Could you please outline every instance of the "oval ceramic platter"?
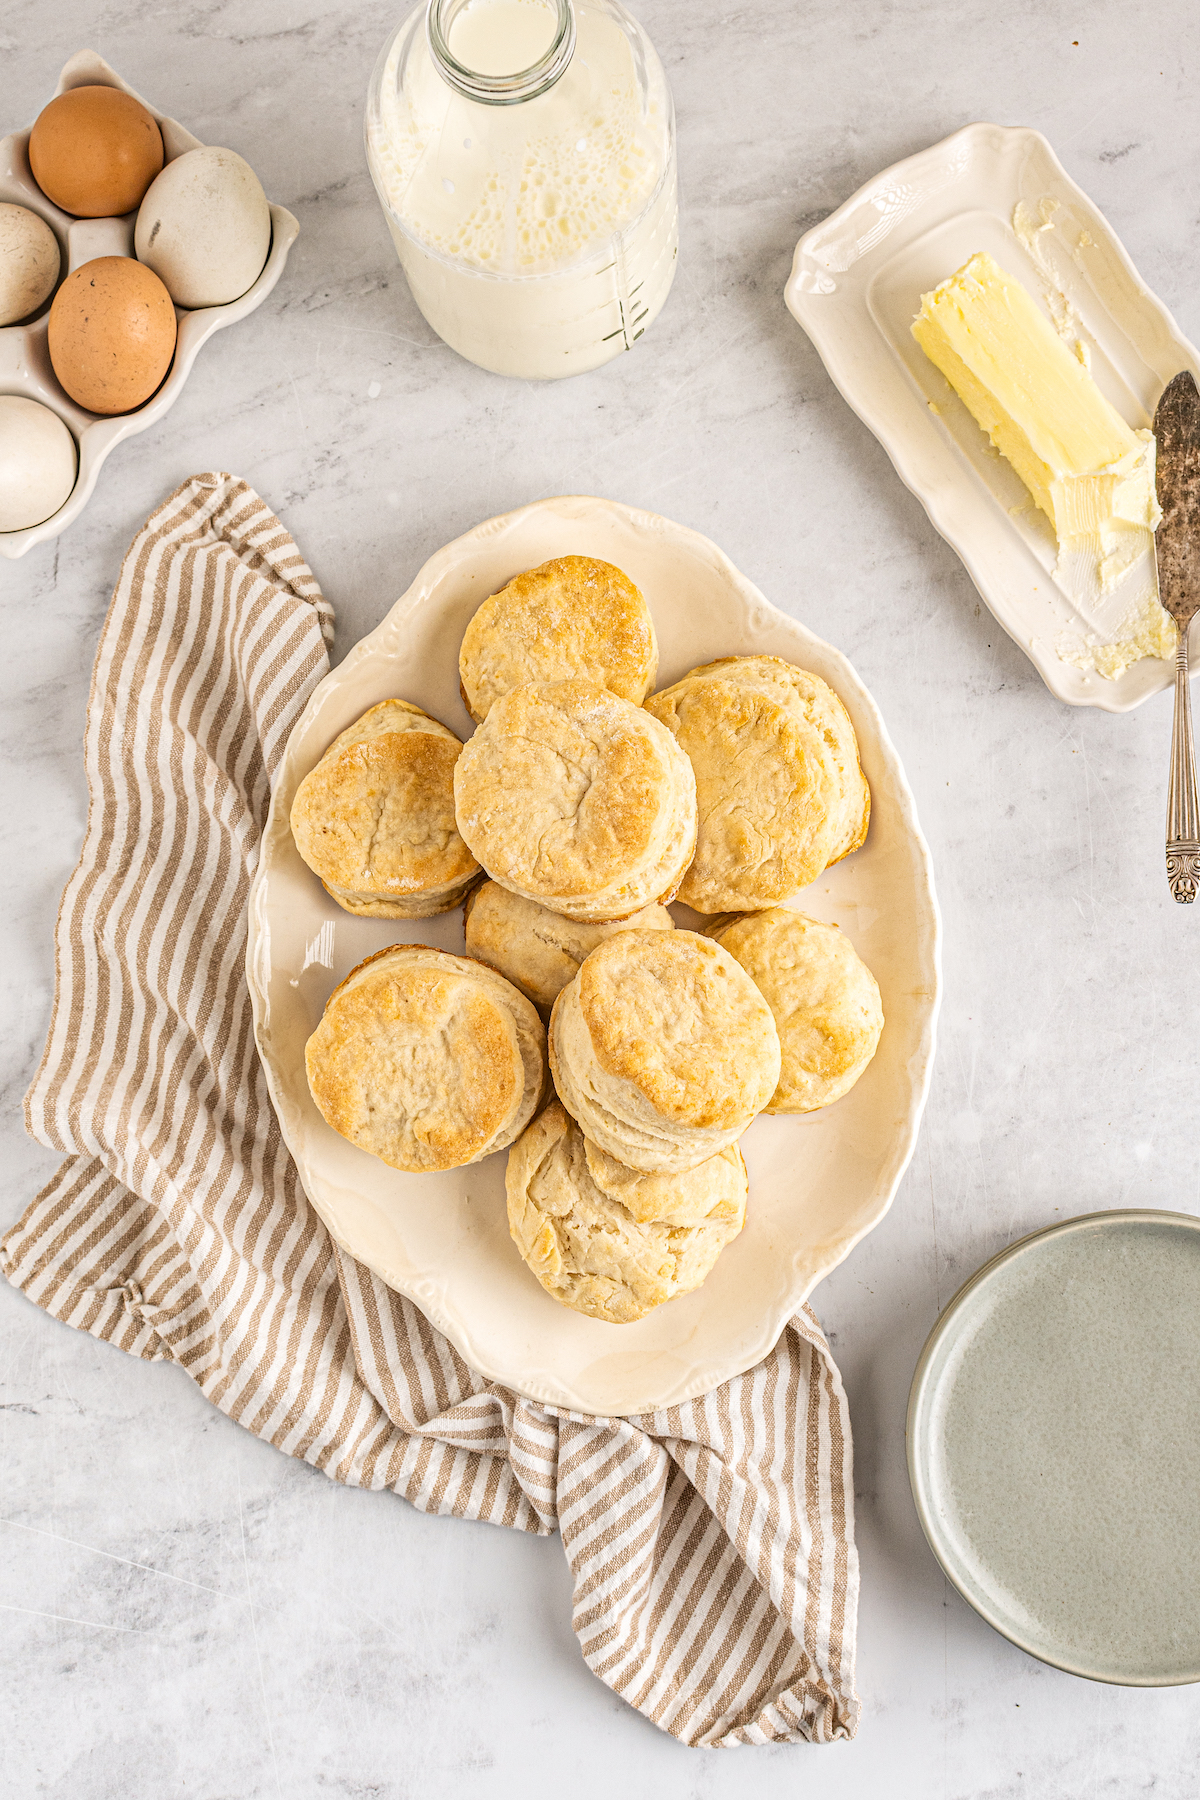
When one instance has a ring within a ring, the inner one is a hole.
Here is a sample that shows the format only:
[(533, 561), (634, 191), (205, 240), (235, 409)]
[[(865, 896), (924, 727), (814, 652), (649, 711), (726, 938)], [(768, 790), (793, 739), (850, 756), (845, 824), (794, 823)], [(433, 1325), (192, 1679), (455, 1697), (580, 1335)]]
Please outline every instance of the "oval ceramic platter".
[[(70, 495), (59, 510), (44, 521), (22, 530), (0, 533), (0, 554), (13, 559), (65, 529), (84, 508), (94, 489), (103, 462), (118, 443), (155, 423), (175, 402), (201, 347), (212, 334), (253, 312), (276, 286), (299, 228), (294, 215), (273, 203), (270, 207), (272, 234), (267, 259), (257, 279), (243, 295), (228, 304), (193, 310), (176, 307), (177, 341), (173, 361), (163, 384), (143, 406), (123, 415), (105, 416), (90, 413), (71, 400), (57, 380), (48, 354), (47, 333), (52, 296), (29, 319), (0, 329), (0, 394), (25, 396), (46, 406), (62, 419), (75, 439), (78, 457), (77, 479)], [(61, 277), (96, 257), (132, 255), (136, 213), (110, 218), (73, 218), (52, 204), (34, 181), (28, 161), (28, 129), (0, 140), (0, 201), (30, 208), (49, 225), (60, 245)], [(85, 50), (70, 59), (62, 71), (55, 95), (86, 85), (111, 86), (133, 96), (153, 114), (162, 132), (167, 163), (200, 145), (200, 141), (174, 120), (161, 114), (94, 53)]]
[(919, 1517), (933, 1551), (957, 1590), (993, 1627), (1030, 1654), (1070, 1673), (1124, 1686), (1178, 1685), (1200, 1678), (1200, 1219), (1170, 1212), (1122, 1210), (1071, 1219), (1012, 1244), (977, 1272), (945, 1309), (921, 1354), (911, 1390), (907, 1433), (910, 1479)]
[[(340, 1246), (414, 1301), (475, 1369), (535, 1399), (591, 1413), (626, 1414), (682, 1403), (761, 1360), (808, 1293), (884, 1215), (911, 1153), (929, 1078), (938, 998), (938, 919), (929, 858), (901, 766), (873, 702), (844, 656), (775, 609), (703, 536), (658, 517), (597, 499), (560, 497), (486, 522), (434, 555), (380, 625), (319, 685), (291, 737), (275, 788), (251, 900), (247, 965), (259, 1045), (278, 1118), (312, 1202)], [(702, 1288), (629, 1325), (615, 1326), (571, 1312), (547, 1296), (522, 1262), (507, 1232), (504, 1153), (438, 1176), (399, 1173), (337, 1135), (318, 1113), (305, 1083), (304, 1048), (331, 990), (361, 959), (392, 942), (415, 941), (462, 953), (462, 910), (412, 923), (355, 918), (336, 907), (295, 851), (288, 822), (295, 787), (338, 734), (372, 704), (393, 695), (416, 702), (465, 739), (473, 729), (459, 697), (457, 657), (463, 630), (480, 601), (522, 570), (573, 552), (596, 556), (623, 568), (647, 595), (660, 643), (660, 685), (721, 654), (771, 653), (815, 670), (835, 688), (850, 710), (873, 795), (868, 842), (796, 899), (801, 909), (843, 927), (879, 981), (886, 1022), (877, 1056), (849, 1095), (820, 1114), (756, 1119), (742, 1142), (751, 1178), (748, 1221)]]
[(1093, 638), (1091, 623), (1054, 584), (1057, 541), (1015, 472), (992, 448), (968, 411), (910, 334), (923, 295), (982, 249), (1020, 280), (1061, 330), (1085, 350), (1097, 385), (1132, 427), (1149, 427), (1166, 381), (1185, 368), (1200, 376), (1200, 357), (1161, 302), (1152, 294), (1102, 213), (1065, 172), (1045, 138), (1035, 130), (978, 123), (881, 172), (798, 242), (785, 303), (813, 341), (836, 387), (885, 447), (898, 472), (960, 557), (987, 606), (1061, 701), (1127, 712), (1173, 681), (1173, 663), (1150, 657), (1131, 663), (1113, 680), (1064, 659)]

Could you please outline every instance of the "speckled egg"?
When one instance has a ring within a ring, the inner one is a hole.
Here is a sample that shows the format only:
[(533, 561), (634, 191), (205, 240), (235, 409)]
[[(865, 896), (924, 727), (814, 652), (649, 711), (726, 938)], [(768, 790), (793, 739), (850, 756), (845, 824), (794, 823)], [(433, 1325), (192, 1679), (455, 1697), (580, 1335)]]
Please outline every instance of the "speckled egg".
[(47, 197), (68, 213), (82, 217), (105, 217), (125, 214), (137, 207), (165, 161), (161, 131), (153, 115), (134, 97), (110, 86), (96, 85), (70, 89), (47, 104), (33, 126), (29, 141), (29, 160), (34, 178)]
[(13, 532), (37, 525), (57, 512), (70, 495), (76, 480), (77, 454), (74, 437), (59, 416), (40, 403), (24, 396), (0, 395), (0, 532)]
[(55, 296), (48, 320), (48, 347), (55, 375), (71, 398), (91, 412), (107, 415), (128, 412), (144, 403), (158, 388), (170, 367), (176, 342), (176, 318), (169, 293), (154, 272), (132, 258), (112, 256), (92, 260), (69, 274)]
[(44, 220), (28, 208), (3, 202), (0, 206), (0, 327), (16, 323), (37, 310), (53, 290), (60, 268), (60, 249), (54, 233)]
[(159, 275), (177, 304), (190, 309), (226, 304), (240, 297), (257, 279), (267, 258), (271, 236), (270, 210), (262, 187), (250, 166), (237, 153), (222, 147), (201, 147), (172, 160), (152, 184), (139, 210), (135, 231), (135, 252), (140, 260)]

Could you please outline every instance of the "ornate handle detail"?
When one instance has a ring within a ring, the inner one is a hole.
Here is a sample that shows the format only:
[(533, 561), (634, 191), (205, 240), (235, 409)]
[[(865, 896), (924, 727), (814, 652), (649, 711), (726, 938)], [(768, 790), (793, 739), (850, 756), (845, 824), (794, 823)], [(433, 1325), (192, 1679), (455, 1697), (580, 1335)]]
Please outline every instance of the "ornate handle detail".
[(1166, 860), (1168, 881), (1175, 900), (1180, 903), (1193, 903), (1200, 881), (1200, 805), (1198, 801), (1188, 668), (1188, 624), (1181, 624), (1178, 631), (1175, 677), (1175, 698), (1167, 825)]
[(1166, 859), (1168, 879), (1175, 901), (1182, 903), (1194, 902), (1197, 888), (1200, 884), (1200, 843), (1173, 845), (1167, 849)]

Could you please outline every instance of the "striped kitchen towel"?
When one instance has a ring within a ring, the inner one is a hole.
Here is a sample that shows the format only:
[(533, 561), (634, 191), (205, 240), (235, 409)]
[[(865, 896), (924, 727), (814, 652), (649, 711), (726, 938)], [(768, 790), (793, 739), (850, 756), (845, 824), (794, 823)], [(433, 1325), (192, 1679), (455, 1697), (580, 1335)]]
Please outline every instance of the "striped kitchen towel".
[(144, 1358), (177, 1361), (230, 1418), (343, 1483), (396, 1491), (422, 1509), (548, 1534), (557, 1528), (574, 1577), (574, 1625), (589, 1668), (654, 1722), (691, 1746), (850, 1738), (860, 1712), (853, 1681), (857, 1591), (849, 1420), (843, 1387), (816, 1319), (804, 1308), (761, 1365), (693, 1403), (634, 1418), (594, 1418), (532, 1402), (474, 1374), (413, 1304), (339, 1252), (306, 1200), (273, 1114), (255, 1047), (244, 969), (247, 899), (274, 776), (291, 728), (328, 665), (333, 615), (289, 535), (245, 482), (213, 473), (191, 479), (164, 503), (133, 542), (114, 593), (95, 664), (84, 748), (91, 799), (85, 844), (57, 917), (57, 986), (46, 1052), (26, 1100), (29, 1131), (67, 1159), (0, 1247), (5, 1275), (53, 1316)]

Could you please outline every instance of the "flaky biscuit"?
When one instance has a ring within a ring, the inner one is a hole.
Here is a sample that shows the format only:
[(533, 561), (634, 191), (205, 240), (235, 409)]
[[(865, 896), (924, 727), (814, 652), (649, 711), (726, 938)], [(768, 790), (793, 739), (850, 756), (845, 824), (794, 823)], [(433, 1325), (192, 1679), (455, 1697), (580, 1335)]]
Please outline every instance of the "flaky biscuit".
[(666, 727), (639, 707), (592, 683), (566, 681), (518, 688), (496, 702), (461, 754), (453, 776), (458, 829), (468, 848), (495, 882), (566, 917), (591, 922), (624, 919), (652, 903), (672, 899), (693, 852), (696, 827), (695, 786), (691, 765)]
[(489, 880), (472, 890), (465, 903), (464, 928), (467, 953), (493, 966), (541, 1008), (548, 1010), (565, 984), (574, 977), (581, 963), (603, 938), (623, 929), (674, 929), (674, 921), (665, 907), (654, 903), (633, 914), (627, 921), (589, 923), (568, 919)]
[(607, 939), (592, 952), (555, 1002), (549, 1032), (550, 1065), (559, 1097), (590, 1139), (631, 1169), (678, 1172), (693, 1167), (735, 1141), (771, 1098), (779, 1079), (780, 1047), (770, 1008), (751, 980), (724, 948), (695, 933), (627, 931)]
[(839, 697), (818, 677), (772, 656), (723, 659), (696, 669), (646, 702), (646, 709), (668, 726), (689, 756), (696, 774), (699, 826), (695, 857), (679, 890), (679, 900), (704, 913), (760, 909), (781, 901), (815, 880), (828, 865), (859, 847), (866, 836), (870, 794), (862, 773), (853, 726)]
[(736, 661), (739, 684), (752, 684), (762, 691), (777, 693), (786, 705), (799, 707), (808, 721), (820, 731), (838, 766), (844, 803), (840, 828), (836, 835), (830, 864), (860, 848), (867, 835), (870, 812), (870, 791), (861, 767), (857, 738), (847, 710), (837, 693), (819, 676), (777, 657), (764, 655), (755, 657), (722, 659), (708, 666), (719, 680), (723, 668)]
[(566, 555), (515, 576), (502, 590), (483, 601), (469, 623), (460, 647), (460, 685), (466, 707), (477, 724), (484, 720), (496, 700), (521, 685), (579, 678), (607, 688), (638, 705), (654, 685), (659, 651), (652, 620), (641, 591), (617, 566), (590, 557)]
[(397, 1170), (431, 1173), (471, 1163), (512, 1143), (526, 1127), (539, 1102), (545, 1078), (545, 1033), (533, 1004), (487, 965), (425, 946), (395, 945), (361, 962), (329, 997), (322, 1019), (306, 1045), (306, 1069), (311, 1093), (325, 1120), (340, 1134)]
[(585, 1157), (592, 1182), (609, 1200), (620, 1204), (639, 1223), (658, 1222), (683, 1226), (735, 1221), (740, 1225), (746, 1202), (748, 1178), (744, 1157), (736, 1142), (691, 1168), (674, 1173), (640, 1171), (627, 1167), (588, 1138), (584, 1138)]
[(457, 831), (454, 815), (453, 774), (461, 743), (445, 726), (408, 702), (392, 698), (373, 707), (336, 739), (298, 787), (289, 819), (299, 854), (342, 908), (358, 915), (388, 918), (424, 918), (459, 905), (481, 870)]
[[(634, 1322), (665, 1301), (697, 1288), (709, 1274), (721, 1250), (741, 1229), (745, 1215), (746, 1188), (743, 1163), (738, 1193), (733, 1180), (712, 1215), (684, 1224), (642, 1219), (596, 1184), (583, 1134), (561, 1105), (553, 1101), (510, 1149), (506, 1177), (510, 1231), (522, 1257), (546, 1291), (563, 1305), (610, 1323)], [(741, 1164), (740, 1152), (726, 1152)]]
[(749, 974), (772, 1009), (781, 1043), (781, 1072), (778, 1086), (766, 1109), (773, 1113), (804, 1113), (828, 1106), (850, 1090), (875, 1054), (884, 1023), (878, 984), (841, 929), (787, 909), (775, 908), (713, 923), (707, 930)]

